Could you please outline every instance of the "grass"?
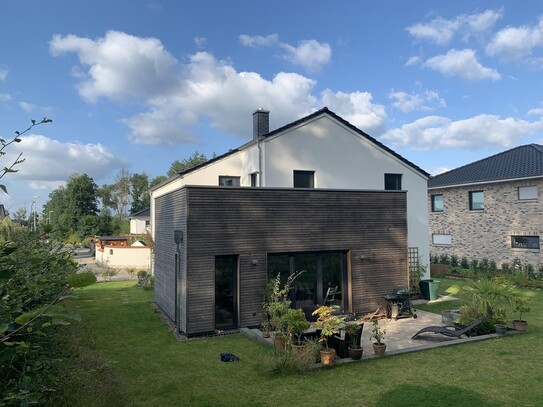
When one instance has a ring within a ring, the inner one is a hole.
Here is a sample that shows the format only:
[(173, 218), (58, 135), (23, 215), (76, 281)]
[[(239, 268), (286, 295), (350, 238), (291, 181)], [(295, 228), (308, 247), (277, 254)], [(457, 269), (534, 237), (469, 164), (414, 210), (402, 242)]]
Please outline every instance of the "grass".
[[(540, 350), (543, 333), (543, 295), (541, 291), (527, 291), (532, 297), (532, 312), (528, 314), (529, 334), (513, 335), (477, 342), (320, 369), (306, 374), (271, 375), (265, 368), (265, 361), (272, 349), (246, 338), (243, 334), (187, 341), (177, 341), (151, 307), (153, 293), (135, 287), (133, 281), (95, 284), (77, 291), (79, 299), (75, 304), (84, 321), (67, 329), (65, 351), (74, 357), (67, 371), (63, 391), (52, 404), (72, 406), (277, 406), (310, 405), (329, 406), (342, 405), (365, 406), (536, 406), (543, 398), (543, 354)], [(221, 352), (235, 353), (242, 360), (237, 363), (222, 363), (219, 357)], [(459, 282), (443, 280), (443, 289)], [(440, 304), (425, 307), (438, 312)]]

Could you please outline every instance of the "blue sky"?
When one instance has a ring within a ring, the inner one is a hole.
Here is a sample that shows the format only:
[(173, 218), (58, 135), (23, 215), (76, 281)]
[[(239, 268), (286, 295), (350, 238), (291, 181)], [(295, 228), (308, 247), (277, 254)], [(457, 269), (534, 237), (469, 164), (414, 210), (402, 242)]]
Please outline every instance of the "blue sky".
[(29, 210), (34, 195), (40, 208), (51, 190), (63, 184), (71, 173), (89, 173), (98, 185), (110, 183), (121, 168), (151, 176), (164, 175), (174, 160), (186, 158), (196, 150), (211, 156), (242, 145), (252, 137), (252, 114), (259, 106), (270, 110), (271, 130), (326, 106), (433, 175), (519, 145), (543, 142), (543, 3), (524, 1), (381, 1), (377, 2), (281, 1), (265, 2), (96, 0), (89, 2), (63, 0), (49, 1), (5, 0), (0, 3), (0, 136), (7, 139), (30, 124), (30, 119), (52, 118), (53, 122), (36, 128), (0, 162), (4, 167), (13, 155), (22, 152), (26, 160), (16, 173), (2, 179), (11, 194), (0, 193), (0, 201), (12, 212), (23, 206)]

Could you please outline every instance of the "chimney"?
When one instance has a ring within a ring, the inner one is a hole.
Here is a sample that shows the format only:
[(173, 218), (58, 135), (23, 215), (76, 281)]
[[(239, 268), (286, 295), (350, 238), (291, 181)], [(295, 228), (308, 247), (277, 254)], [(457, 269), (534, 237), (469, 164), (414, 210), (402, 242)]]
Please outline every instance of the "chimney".
[(269, 132), (269, 111), (262, 108), (258, 108), (253, 114), (253, 139), (255, 140), (259, 137)]

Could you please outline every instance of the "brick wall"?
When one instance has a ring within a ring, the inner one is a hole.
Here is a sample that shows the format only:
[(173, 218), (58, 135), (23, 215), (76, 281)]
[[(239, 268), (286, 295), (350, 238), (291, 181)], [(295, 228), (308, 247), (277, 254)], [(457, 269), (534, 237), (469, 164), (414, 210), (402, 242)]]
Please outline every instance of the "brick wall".
[[(445, 254), (479, 260), (485, 258), (496, 261), (498, 267), (505, 262), (511, 263), (513, 259), (518, 258), (524, 263), (531, 263), (536, 269), (543, 263), (540, 250), (511, 248), (511, 235), (541, 236), (543, 231), (543, 179), (533, 179), (529, 180), (513, 181), (462, 187), (435, 189), (429, 190), (428, 194), (429, 216), (429, 233), (430, 251), (432, 255), (440, 255)], [(470, 211), (469, 206), (469, 191), (484, 191), (484, 211)], [(537, 186), (538, 198), (533, 200), (518, 200), (518, 187)], [(431, 195), (443, 194), (443, 212), (432, 212), (431, 201)], [(451, 245), (437, 245), (433, 243), (433, 234), (451, 234)]]

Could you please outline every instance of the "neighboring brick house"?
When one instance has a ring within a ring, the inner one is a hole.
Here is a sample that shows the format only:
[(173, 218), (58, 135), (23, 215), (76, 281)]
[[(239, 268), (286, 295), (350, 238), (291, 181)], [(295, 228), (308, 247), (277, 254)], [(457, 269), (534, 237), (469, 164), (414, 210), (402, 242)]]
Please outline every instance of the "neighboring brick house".
[(533, 265), (537, 270), (541, 264), (540, 241), (543, 231), (543, 145), (531, 144), (517, 147), (481, 160), (430, 178), (428, 184), (429, 226), (430, 251), (432, 255), (455, 255), (459, 258), (465, 257), (469, 260), (494, 260), (499, 267), (504, 263), (510, 263), (516, 258)]

